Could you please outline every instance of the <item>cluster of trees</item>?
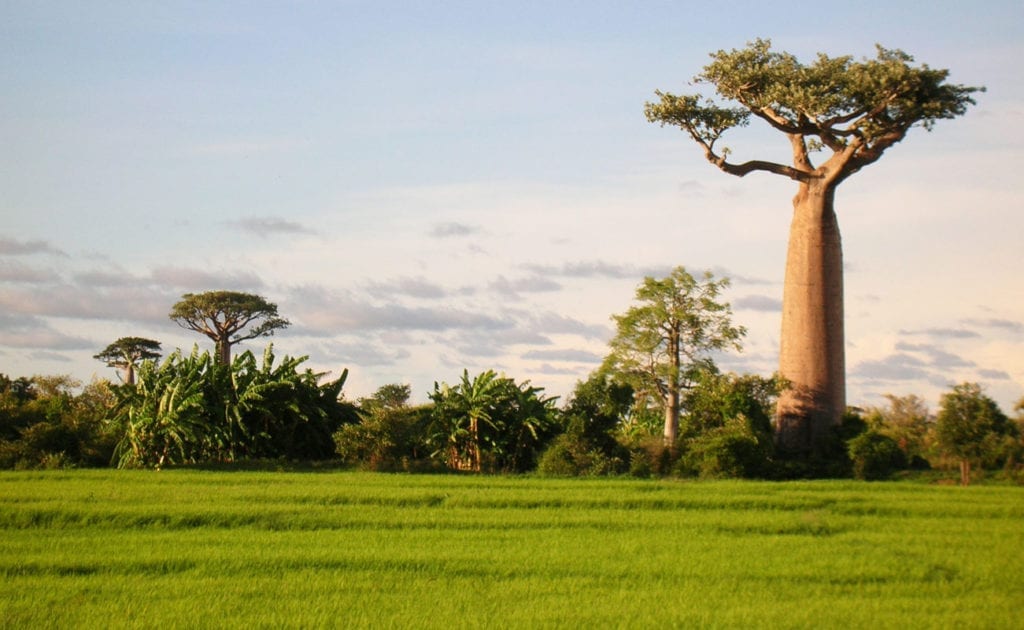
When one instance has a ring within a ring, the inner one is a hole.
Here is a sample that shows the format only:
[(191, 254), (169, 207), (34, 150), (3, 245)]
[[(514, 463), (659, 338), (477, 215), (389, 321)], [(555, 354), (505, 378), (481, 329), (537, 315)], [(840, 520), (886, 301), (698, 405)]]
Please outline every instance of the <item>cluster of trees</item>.
[[(95, 356), (121, 372), (121, 384), (97, 381), (74, 393), (81, 385), (66, 377), (0, 378), (0, 467), (117, 466), (158, 468), (173, 465), (261, 460), (333, 461), (377, 471), (446, 471), (595, 476), (600, 475), (772, 478), (803, 476), (849, 476), (877, 480), (906, 469), (959, 469), (963, 484), (978, 470), (1005, 469), (1020, 477), (1024, 400), (1017, 406), (1018, 418), (1011, 420), (977, 384), (959, 384), (941, 398), (938, 414), (932, 415), (919, 397), (889, 397), (887, 406), (849, 411), (811, 456), (780, 446), (776, 404), (791, 385), (783, 377), (722, 373), (713, 361), (717, 353), (740, 349), (745, 330), (733, 324), (730, 306), (720, 298), (729, 282), (706, 273), (697, 279), (680, 266), (663, 279), (646, 278), (636, 291), (636, 305), (614, 319), (618, 328), (604, 364), (578, 385), (561, 406), (541, 388), (488, 370), (472, 377), (467, 370), (455, 384), (435, 383), (427, 404), (412, 405), (409, 384), (387, 384), (368, 397), (349, 403), (342, 393), (347, 371), (333, 381), (302, 367), (305, 357), (277, 359), (270, 344), (259, 359), (249, 350), (232, 358), (228, 348), (251, 333), (250, 324), (264, 337), (287, 325), (263, 298), (224, 292), (184, 296), (183, 301), (204, 306), (204, 316), (190, 315), (187, 326), (213, 338), (216, 352), (173, 352), (160, 361), (158, 341), (134, 337), (121, 338)], [(252, 318), (239, 304), (260, 309)], [(183, 311), (179, 303), (170, 315), (176, 319)], [(200, 326), (203, 317), (216, 323)]]
[[(186, 294), (169, 315), (181, 326), (210, 338), (214, 354), (173, 354), (158, 366), (159, 342), (136, 337), (123, 337), (95, 356), (122, 371), (122, 385), (90, 384), (90, 403), (71, 395), (68, 383), (39, 379), (4, 382), (2, 461), (31, 461), (31, 451), (82, 463), (102, 452), (82, 445), (115, 443), (116, 461), (123, 465), (159, 466), (174, 463), (266, 457), (323, 457), (332, 446), (345, 461), (379, 469), (444, 468), (472, 472), (540, 470), (554, 474), (605, 474), (610, 473), (754, 476), (850, 474), (865, 478), (882, 477), (901, 467), (956, 463), (966, 484), (974, 467), (1014, 466), (1021, 453), (1020, 430), (976, 384), (960, 384), (942, 398), (939, 412), (933, 419), (918, 399), (890, 399), (891, 407), (850, 414), (845, 401), (842, 253), (834, 200), (839, 185), (903, 140), (910, 129), (963, 115), (983, 88), (947, 83), (948, 71), (917, 64), (905, 52), (879, 47), (873, 60), (819, 54), (811, 64), (772, 49), (769, 40), (756, 40), (743, 49), (716, 52), (693, 83), (712, 86), (717, 98), (661, 92), (645, 109), (649, 121), (680, 127), (699, 146), (710, 164), (735, 177), (760, 172), (787, 177), (797, 185), (785, 275), (779, 375), (771, 378), (719, 373), (713, 361), (715, 353), (739, 348), (746, 330), (732, 324), (730, 308), (719, 298), (728, 281), (693, 277), (681, 267), (664, 279), (647, 278), (637, 293), (638, 305), (616, 319), (617, 333), (603, 367), (578, 386), (562, 409), (539, 388), (487, 371), (453, 385), (436, 385), (427, 406), (410, 407), (408, 386), (389, 385), (352, 406), (340, 397), (344, 378), (320, 385), (321, 375), (297, 370), (303, 359), (286, 359), (276, 367), (269, 347), (261, 365), (250, 352), (232, 360), (231, 348), (240, 341), (268, 336), (289, 325), (273, 304), (256, 295), (226, 291)], [(733, 162), (722, 136), (757, 119), (783, 135), (793, 157), (790, 164), (764, 160)], [(72, 412), (83, 420), (63, 421)], [(107, 412), (96, 411), (113, 400)]]

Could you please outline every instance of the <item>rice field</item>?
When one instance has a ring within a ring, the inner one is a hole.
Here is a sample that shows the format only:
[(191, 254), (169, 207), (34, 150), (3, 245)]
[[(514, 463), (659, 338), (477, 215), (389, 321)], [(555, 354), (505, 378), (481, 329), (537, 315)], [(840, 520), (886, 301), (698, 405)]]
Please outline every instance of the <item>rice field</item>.
[(6, 628), (85, 627), (404, 627), (427, 628), (519, 627), (994, 628), (1021, 627), (1024, 607), (1024, 488), (987, 486), (965, 488), (907, 483), (815, 482), (697, 482), (320, 473), (104, 470), (0, 473), (0, 624)]

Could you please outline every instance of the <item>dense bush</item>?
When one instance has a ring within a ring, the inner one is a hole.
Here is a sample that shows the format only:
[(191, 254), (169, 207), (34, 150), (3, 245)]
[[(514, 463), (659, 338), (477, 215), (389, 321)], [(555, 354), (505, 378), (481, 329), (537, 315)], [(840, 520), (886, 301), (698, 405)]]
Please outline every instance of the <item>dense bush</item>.
[(888, 478), (898, 470), (905, 468), (907, 464), (905, 453), (893, 438), (873, 430), (868, 430), (848, 441), (848, 452), (852, 465), (852, 473), (855, 478), (863, 480), (879, 480)]
[(148, 360), (139, 367), (136, 386), (126, 385), (115, 388), (118, 399), (114, 423), (124, 431), (116, 452), (119, 466), (160, 467), (164, 465), (269, 458), (317, 460), (333, 456), (334, 446), (332, 435), (340, 425), (357, 419), (354, 406), (342, 400), (341, 391), (347, 375), (347, 370), (336, 380), (320, 385), (321, 375), (297, 368), (306, 359), (285, 357), (277, 366), (271, 345), (267, 347), (261, 364), (250, 351), (237, 355), (230, 365), (220, 365), (208, 352), (200, 353), (196, 347), (188, 357), (176, 351), (160, 364)]
[(538, 455), (557, 432), (555, 398), (543, 396), (543, 388), (533, 387), (528, 381), (518, 384), (512, 379), (488, 370), (471, 379), (465, 370), (460, 382), (453, 386), (446, 383), (436, 384), (430, 396), (433, 403), (429, 442), (432, 447), (432, 456), (452, 470), (503, 472), (525, 472), (536, 469)]
[(758, 478), (768, 475), (772, 452), (771, 434), (755, 429), (752, 422), (742, 414), (728, 420), (723, 424), (701, 433), (685, 441), (685, 450), (676, 467), (677, 472), (684, 475), (695, 475), (704, 478)]
[(12, 380), (0, 374), (0, 468), (59, 468), (77, 466), (104, 466), (109, 464), (117, 436), (103, 420), (113, 405), (114, 399), (109, 383), (105, 381), (96, 381), (84, 387), (79, 394), (74, 392), (81, 384), (67, 376), (37, 376)]
[(431, 419), (429, 406), (409, 406), (408, 401), (411, 391), (409, 385), (384, 385), (373, 396), (358, 401), (360, 422), (342, 425), (334, 435), (335, 450), (344, 462), (366, 470), (381, 471), (409, 471), (429, 470), (434, 467), (429, 457), (430, 451), (427, 441), (428, 429)]

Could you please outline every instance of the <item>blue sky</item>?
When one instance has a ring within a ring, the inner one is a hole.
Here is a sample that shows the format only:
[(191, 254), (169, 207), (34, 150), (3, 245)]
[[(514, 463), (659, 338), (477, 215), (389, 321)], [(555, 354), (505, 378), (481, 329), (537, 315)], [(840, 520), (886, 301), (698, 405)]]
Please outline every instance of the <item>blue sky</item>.
[[(723, 368), (767, 374), (774, 371), (792, 183), (766, 174), (734, 179), (712, 168), (682, 133), (646, 123), (642, 107), (656, 89), (684, 92), (711, 52), (763, 37), (806, 60), (816, 52), (872, 56), (875, 43), (906, 50), (923, 63), (952, 70), (951, 81), (989, 88), (964, 118), (913, 132), (880, 161), (842, 185), (836, 200), (846, 255), (847, 343), (850, 403), (877, 404), (884, 393), (921, 395), (933, 406), (950, 383), (978, 380), (1007, 409), (1024, 395), (1024, 284), (1021, 280), (1024, 184), (1016, 173), (1024, 144), (1024, 6), (1017, 2), (870, 2), (831, 7), (801, 3), (413, 2), (12, 2), (0, 6), (0, 332), (0, 371), (13, 375), (68, 373), (82, 380), (114, 374), (90, 357), (119, 336), (158, 338), (167, 349), (208, 344), (171, 323), (166, 314), (182, 293), (224, 288), (257, 292), (276, 302), (294, 325), (273, 339), (280, 353), (308, 355), (317, 370), (350, 369), (349, 396), (366, 395), (385, 383), (407, 382), (421, 401), (434, 382), (492, 368), (564, 395), (604, 357), (613, 314), (625, 311), (644, 274), (663, 274), (676, 264), (729, 276), (736, 321), (750, 329), (744, 354), (721, 359)], [(727, 137), (738, 158), (786, 158), (786, 140), (754, 125)]]

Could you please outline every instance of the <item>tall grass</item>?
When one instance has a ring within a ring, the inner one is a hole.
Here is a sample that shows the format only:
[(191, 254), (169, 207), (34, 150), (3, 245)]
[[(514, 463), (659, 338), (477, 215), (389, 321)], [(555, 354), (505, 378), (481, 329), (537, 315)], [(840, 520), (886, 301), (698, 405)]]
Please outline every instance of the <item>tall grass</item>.
[(1009, 627), (1019, 623), (1024, 593), (1024, 489), (1011, 487), (938, 487), (905, 483), (807, 482), (781, 483), (735, 482), (693, 483), (625, 480), (586, 480), (319, 473), (78, 471), (0, 474), (0, 622), (6, 627), (463, 627), (696, 626), (743, 627)]

